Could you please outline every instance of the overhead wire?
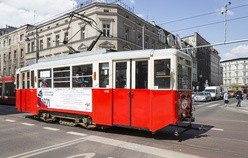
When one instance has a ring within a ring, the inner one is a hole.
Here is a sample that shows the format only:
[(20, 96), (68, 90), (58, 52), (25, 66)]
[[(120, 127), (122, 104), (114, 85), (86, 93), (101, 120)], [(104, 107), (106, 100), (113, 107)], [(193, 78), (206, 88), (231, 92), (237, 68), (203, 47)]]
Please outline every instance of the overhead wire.
[[(222, 11), (218, 9), (218, 10), (210, 12), (208, 12), (204, 13), (191, 16), (178, 19), (170, 21), (164, 22), (159, 24), (157, 24), (161, 26), (162, 25), (173, 23), (181, 21), (188, 20), (196, 18), (205, 16), (217, 13), (219, 13)], [(242, 5), (233, 6), (235, 7), (230, 7), (229, 10), (231, 10), (243, 7), (247, 7), (248, 5), (248, 4), (240, 4)]]

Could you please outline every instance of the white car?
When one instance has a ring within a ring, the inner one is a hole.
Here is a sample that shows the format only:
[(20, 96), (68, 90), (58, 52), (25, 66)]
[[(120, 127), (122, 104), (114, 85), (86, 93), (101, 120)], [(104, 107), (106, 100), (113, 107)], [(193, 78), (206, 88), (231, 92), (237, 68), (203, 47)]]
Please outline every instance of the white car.
[(195, 102), (200, 101), (211, 101), (212, 99), (211, 98), (211, 94), (208, 92), (197, 92), (194, 96), (194, 101), (197, 101)]

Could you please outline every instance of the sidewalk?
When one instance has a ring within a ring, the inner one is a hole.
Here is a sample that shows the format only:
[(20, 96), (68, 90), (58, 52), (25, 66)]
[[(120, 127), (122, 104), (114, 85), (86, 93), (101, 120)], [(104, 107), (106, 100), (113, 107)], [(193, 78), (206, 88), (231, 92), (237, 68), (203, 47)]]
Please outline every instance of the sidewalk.
[(248, 101), (245, 97), (241, 102), (241, 107), (236, 107), (237, 101), (236, 99), (234, 103), (231, 103), (227, 105), (229, 106), (224, 108), (228, 108), (226, 109), (234, 111), (238, 112), (247, 113), (248, 115)]

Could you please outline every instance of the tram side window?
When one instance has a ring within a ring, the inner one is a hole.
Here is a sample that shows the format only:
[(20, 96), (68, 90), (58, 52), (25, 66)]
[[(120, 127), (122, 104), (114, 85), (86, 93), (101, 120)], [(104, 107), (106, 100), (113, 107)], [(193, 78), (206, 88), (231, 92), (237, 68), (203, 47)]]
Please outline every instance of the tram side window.
[(55, 68), (53, 70), (53, 75), (54, 79), (53, 77), (54, 88), (59, 87), (70, 87), (70, 67), (68, 66), (69, 67), (65, 67)]
[(27, 88), (30, 88), (30, 72), (27, 72)]
[(127, 84), (127, 63), (125, 62), (118, 62), (120, 63), (116, 63), (116, 88), (126, 88)]
[(135, 85), (137, 86), (134, 86), (138, 89), (147, 89), (148, 85), (148, 61), (136, 61), (136, 69), (135, 73), (136, 71), (135, 78), (136, 83)]
[(16, 81), (16, 88), (19, 89), (19, 80), (20, 82), (19, 78), (19, 74), (17, 74)]
[(38, 70), (38, 78), (39, 88), (42, 88), (51, 87), (51, 69), (45, 69), (43, 70)]
[(106, 88), (109, 84), (109, 63), (100, 63), (99, 66), (99, 87)]
[(154, 83), (155, 87), (157, 87), (159, 89), (166, 89), (170, 88), (170, 82), (171, 78), (170, 71), (170, 59), (162, 59), (160, 60), (155, 60), (154, 63)]
[(73, 87), (92, 87), (92, 64), (85, 64), (87, 65), (82, 65), (74, 66), (72, 67), (73, 73), (72, 79), (73, 83)]
[(26, 82), (25, 74), (26, 73), (22, 73), (22, 89), (26, 89), (25, 80)]
[(31, 88), (34, 88), (34, 71), (31, 71)]

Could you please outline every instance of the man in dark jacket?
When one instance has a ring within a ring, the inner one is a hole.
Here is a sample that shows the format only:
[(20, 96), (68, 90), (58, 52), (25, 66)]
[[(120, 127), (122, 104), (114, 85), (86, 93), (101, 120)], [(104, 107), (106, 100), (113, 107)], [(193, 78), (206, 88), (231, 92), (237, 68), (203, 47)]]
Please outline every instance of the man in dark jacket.
[(236, 98), (238, 101), (236, 106), (239, 107), (241, 107), (241, 102), (243, 98), (242, 95), (242, 93), (239, 89), (237, 92), (237, 97)]

